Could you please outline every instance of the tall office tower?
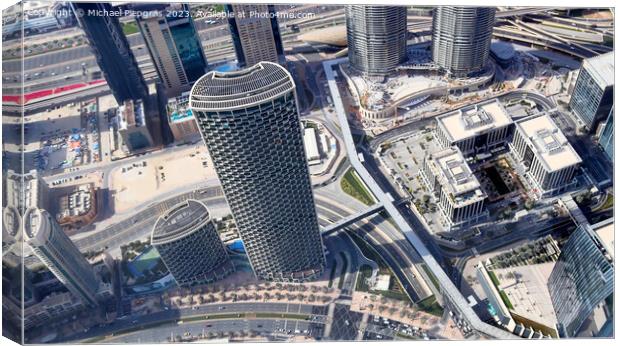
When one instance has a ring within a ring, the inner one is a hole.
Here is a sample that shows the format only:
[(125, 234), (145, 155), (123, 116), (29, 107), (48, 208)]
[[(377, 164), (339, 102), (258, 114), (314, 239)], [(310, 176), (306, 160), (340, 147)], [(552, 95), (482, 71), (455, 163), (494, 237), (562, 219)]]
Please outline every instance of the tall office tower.
[(580, 157), (547, 113), (522, 119), (515, 123), (516, 130), (510, 145), (512, 153), (518, 161), (522, 163), (534, 187), (534, 192), (542, 196), (548, 196), (562, 191), (571, 183), (578, 168), (582, 161)]
[(613, 162), (614, 156), (614, 108), (612, 107), (600, 136), (599, 140), (599, 144), (602, 148), (609, 160)]
[(562, 248), (560, 256), (553, 269), (547, 284), (557, 318), (559, 333), (567, 337), (574, 337), (579, 331), (580, 327), (598, 305), (613, 293), (614, 283), (613, 244), (613, 218), (594, 225), (582, 225), (573, 232)]
[(193, 83), (206, 73), (207, 61), (202, 48), (201, 42), (192, 18), (189, 14), (189, 5), (177, 3), (178, 4), (163, 5), (164, 9), (156, 11), (148, 11), (150, 5), (134, 5), (134, 8), (144, 9), (136, 19), (139, 27), (159, 76), (160, 81), (164, 84), (170, 96), (176, 96), (184, 91), (188, 91)]
[(281, 64), (285, 62), (285, 58), (280, 31), (275, 9), (273, 5), (255, 4), (237, 4), (233, 5), (226, 5), (226, 11), (232, 14), (228, 18), (230, 31), (231, 33), (239, 67), (251, 66), (264, 61), (279, 63)]
[(432, 51), (433, 61), (452, 76), (460, 77), (483, 70), (488, 60), (495, 18), (495, 8), (487, 7), (465, 7), (441, 6), (434, 9), (432, 28)]
[(214, 224), (205, 205), (197, 200), (187, 200), (176, 205), (161, 215), (154, 226), (151, 237), (151, 243), (157, 250), (167, 268), (180, 286), (188, 286), (199, 284), (209, 283), (221, 278), (232, 272), (234, 268), (229, 260), (227, 253), (220, 239)]
[(190, 95), (190, 105), (197, 119), (201, 133), (208, 149), (256, 276), (268, 280), (287, 281), (298, 281), (322, 274), (325, 265), (325, 261), (304, 148), (294, 83), (290, 74), (280, 65), (269, 62), (261, 62), (249, 68), (229, 73), (209, 72), (195, 84)]
[(384, 75), (394, 72), (396, 67), (407, 60), (407, 10), (405, 6), (384, 6), (348, 5), (345, 10), (347, 31), (348, 51), (349, 63), (351, 67), (361, 73), (369, 75)]
[(99, 287), (99, 282), (93, 269), (84, 256), (47, 211), (37, 208), (29, 208), (23, 217), (24, 227), (24, 240), (32, 249), (34, 253), (48, 268), (67, 289), (82, 300), (85, 305), (97, 306), (96, 294)]
[(72, 5), (80, 26), (84, 31), (87, 37), (98, 64), (119, 106), (124, 101), (130, 99), (144, 99), (148, 94), (148, 88), (122, 29), (117, 16), (110, 14), (113, 8), (109, 3), (85, 2), (74, 2)]
[(605, 54), (588, 59), (584, 59), (576, 81), (569, 104), (569, 106), (583, 126), (590, 130), (595, 129), (598, 122), (608, 115), (613, 104), (614, 70), (614, 53), (610, 52)]

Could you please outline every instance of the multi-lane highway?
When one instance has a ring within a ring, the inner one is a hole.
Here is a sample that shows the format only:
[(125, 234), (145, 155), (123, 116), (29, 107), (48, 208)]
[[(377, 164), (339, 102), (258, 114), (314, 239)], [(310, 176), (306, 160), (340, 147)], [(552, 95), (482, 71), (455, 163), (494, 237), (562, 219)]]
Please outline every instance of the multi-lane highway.
[[(198, 322), (201, 326), (200, 330), (207, 328), (207, 332), (234, 331), (226, 327), (235, 326), (238, 331), (245, 329), (239, 327), (244, 325), (244, 319), (237, 319), (235, 314), (253, 313), (259, 315), (265, 313), (278, 313), (288, 315), (301, 315), (306, 316), (314, 323), (324, 324), (326, 321), (327, 307), (319, 305), (310, 305), (294, 303), (270, 303), (266, 302), (256, 303), (234, 303), (209, 304), (200, 305), (198, 309), (193, 308), (170, 309), (154, 313), (134, 316), (130, 315), (125, 318), (117, 320), (110, 324), (94, 327), (88, 330), (55, 340), (57, 342), (65, 342), (91, 339), (90, 338), (116, 334), (120, 335), (109, 341), (123, 341), (124, 337), (131, 338), (140, 335), (144, 335), (143, 342), (157, 342), (166, 341), (172, 331), (173, 335), (186, 333), (186, 323), (179, 324), (177, 321), (191, 319), (197, 317), (214, 316), (212, 320), (205, 318)], [(214, 325), (218, 315), (230, 314), (234, 316), (227, 316), (228, 324)], [(284, 319), (275, 317), (262, 319), (275, 322)], [(289, 329), (294, 328), (298, 319), (288, 324)], [(268, 328), (264, 331), (276, 332), (276, 330)], [(302, 320), (298, 322), (307, 322), (303, 326), (309, 327), (308, 322)], [(126, 336), (120, 336), (123, 331), (128, 332)], [(188, 321), (188, 325), (193, 323)]]

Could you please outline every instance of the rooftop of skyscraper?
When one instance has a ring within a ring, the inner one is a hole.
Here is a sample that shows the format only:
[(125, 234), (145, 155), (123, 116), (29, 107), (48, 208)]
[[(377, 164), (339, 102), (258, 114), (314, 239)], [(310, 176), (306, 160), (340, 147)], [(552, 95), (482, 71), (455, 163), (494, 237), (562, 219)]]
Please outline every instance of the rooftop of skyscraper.
[(43, 211), (35, 207), (33, 207), (26, 210), (23, 218), (24, 228), (24, 234), (26, 235), (26, 239), (40, 239), (43, 241), (44, 234), (40, 231), (46, 231), (42, 224), (45, 222), (44, 218), (45, 216)]
[(190, 96), (190, 106), (195, 109), (208, 109), (212, 110), (244, 108), (276, 97), (295, 88), (292, 78), (285, 68), (275, 63), (267, 62), (260, 62), (253, 66), (245, 69), (229, 72), (212, 71), (203, 76), (195, 83)]
[(595, 234), (597, 235), (609, 256), (613, 259), (614, 255), (615, 247), (614, 224), (614, 220), (615, 219), (611, 218), (593, 225), (591, 227)]
[(583, 67), (587, 69), (594, 80), (601, 86), (610, 86), (614, 85), (614, 51), (604, 54), (600, 55), (587, 59), (583, 59)]
[(123, 105), (119, 106), (117, 111), (117, 115), (119, 118), (119, 129), (125, 129), (133, 127), (138, 127), (145, 126), (146, 122), (144, 106), (143, 102), (140, 100), (125, 100)]
[(187, 200), (176, 205), (164, 213), (157, 221), (153, 229), (152, 236), (152, 244), (165, 243), (172, 241), (194, 232), (202, 224), (210, 219), (209, 212), (204, 204), (195, 200)]

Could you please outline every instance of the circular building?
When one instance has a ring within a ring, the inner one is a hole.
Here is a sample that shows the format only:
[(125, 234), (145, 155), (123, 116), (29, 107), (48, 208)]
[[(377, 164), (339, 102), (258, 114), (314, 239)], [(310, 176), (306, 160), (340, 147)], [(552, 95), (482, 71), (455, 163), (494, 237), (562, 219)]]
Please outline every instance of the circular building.
[(481, 70), (486, 66), (488, 60), (495, 18), (495, 8), (489, 7), (471, 7), (439, 6), (434, 11), (432, 29), (432, 51), (433, 61), (452, 76), (463, 77)]
[(200, 131), (208, 149), (253, 269), (257, 277), (267, 280), (298, 281), (317, 276), (324, 271), (325, 261), (304, 146), (293, 79), (286, 69), (275, 63), (262, 62), (242, 70), (226, 73), (211, 71), (195, 83), (190, 96), (190, 105), (196, 116)]
[(351, 67), (364, 74), (374, 76), (386, 75), (395, 71), (396, 67), (407, 59), (407, 8), (403, 6), (382, 6), (350, 5), (345, 7), (349, 61)]
[(163, 262), (177, 282), (179, 286), (188, 286), (198, 284), (209, 283), (222, 278), (235, 270), (222, 243), (205, 205), (197, 200), (187, 200), (176, 205), (159, 217), (153, 229), (151, 237), (151, 245), (155, 247), (159, 253)]

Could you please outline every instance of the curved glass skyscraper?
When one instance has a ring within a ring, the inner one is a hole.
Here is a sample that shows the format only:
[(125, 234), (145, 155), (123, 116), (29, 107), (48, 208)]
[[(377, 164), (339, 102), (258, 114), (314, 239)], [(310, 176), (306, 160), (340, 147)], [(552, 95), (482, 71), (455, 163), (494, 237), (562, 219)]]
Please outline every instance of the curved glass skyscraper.
[(277, 63), (261, 62), (247, 69), (226, 73), (211, 71), (195, 83), (190, 95), (190, 106), (194, 112), (203, 138), (207, 146), (255, 274), (262, 279), (281, 281), (298, 281), (320, 275), (324, 269), (325, 261), (305, 154), (294, 83), (290, 74)]
[(220, 239), (214, 224), (205, 205), (197, 200), (187, 200), (174, 206), (159, 217), (153, 229), (151, 237), (151, 243), (157, 250), (167, 268), (180, 286), (187, 286), (212, 282), (225, 276), (234, 270), (230, 262), (226, 251)]
[(407, 39), (407, 9), (403, 6), (378, 6), (350, 5), (345, 8), (346, 18), (349, 64), (352, 68), (364, 74), (371, 75), (384, 75), (393, 72), (398, 65), (407, 59), (406, 43)]
[(461, 77), (479, 71), (484, 68), (488, 60), (495, 18), (495, 8), (487, 7), (465, 7), (441, 6), (434, 9), (432, 29), (432, 54), (434, 62), (452, 76)]

